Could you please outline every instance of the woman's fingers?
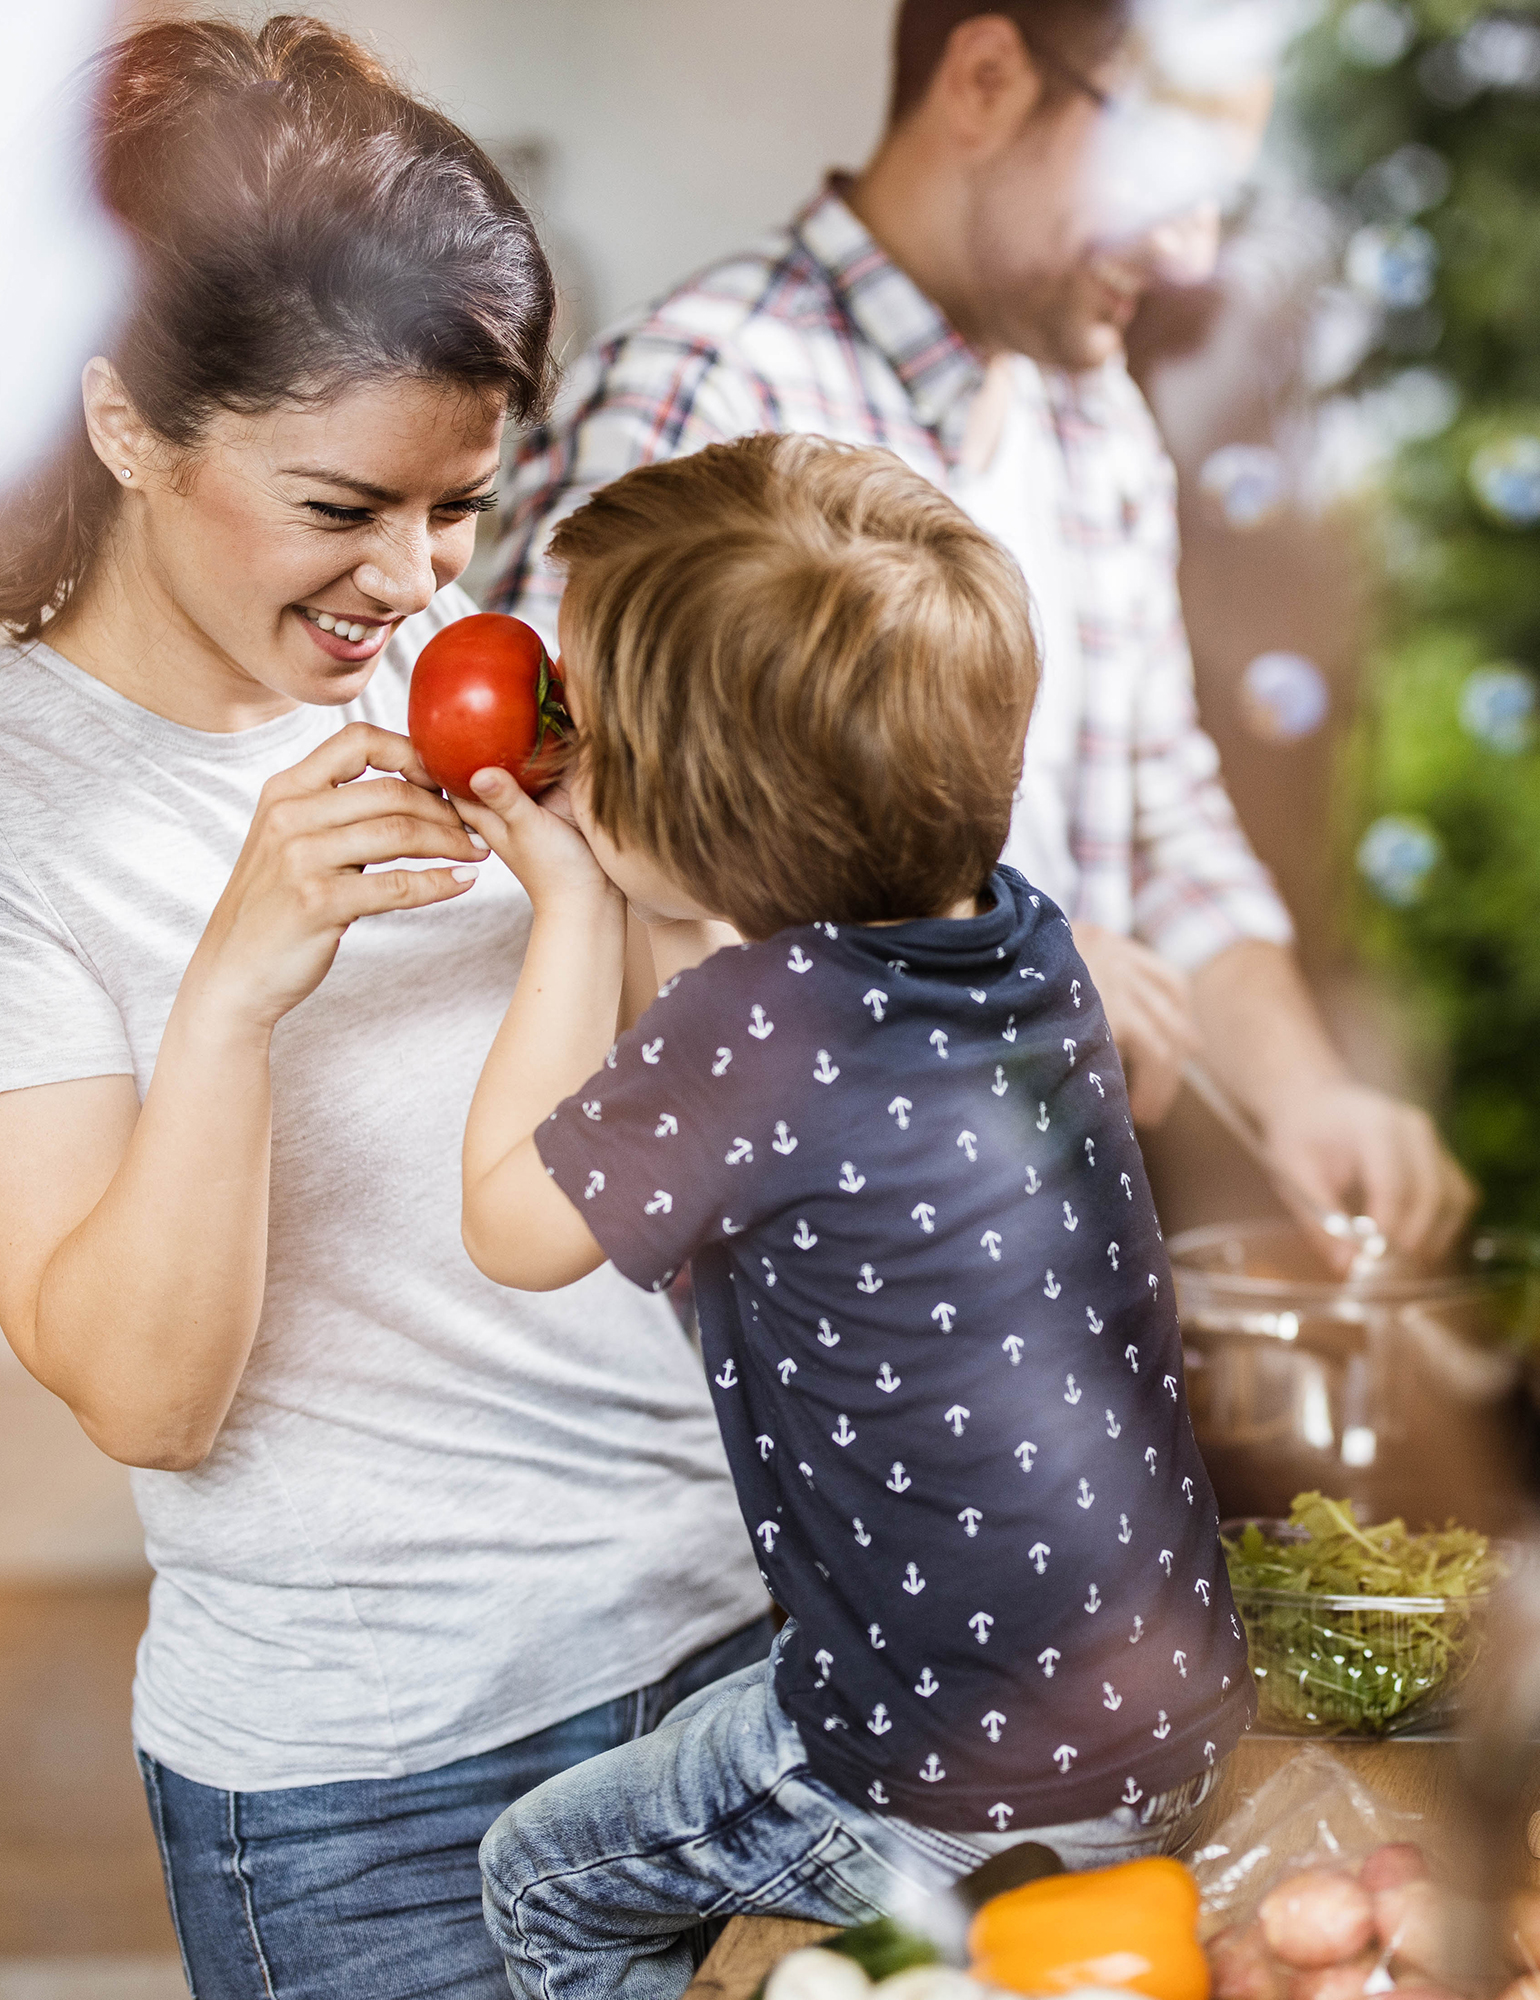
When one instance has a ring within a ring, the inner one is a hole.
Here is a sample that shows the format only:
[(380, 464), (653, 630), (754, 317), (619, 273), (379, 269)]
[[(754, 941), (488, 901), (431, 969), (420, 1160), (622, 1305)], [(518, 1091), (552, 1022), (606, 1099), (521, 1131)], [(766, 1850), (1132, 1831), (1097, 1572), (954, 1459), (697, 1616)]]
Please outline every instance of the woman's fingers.
[(486, 859), (486, 850), (475, 846), (466, 830), (457, 823), (451, 828), (404, 813), (388, 813), (308, 832), (291, 840), (288, 850), (290, 873), (304, 875), (377, 866), (400, 859), (474, 863)]
[(462, 895), (475, 884), (476, 870), (465, 867), (454, 869), (408, 870), (381, 870), (371, 874), (338, 876), (340, 899), (346, 912), (340, 920), (345, 924), (365, 916), (428, 906)]
[(420, 789), (437, 796), (440, 790), (428, 773), (416, 749), (407, 737), (366, 723), (350, 723), (289, 770), (270, 780), (268, 789), (280, 797), (347, 784), (370, 770), (395, 774)]
[[(285, 797), (268, 806), (269, 822), (283, 838), (380, 819), (410, 819), (463, 842), (466, 832), (461, 816), (441, 794), (427, 792), (396, 777), (368, 777), (332, 788)], [(485, 845), (475, 851), (485, 854)]]

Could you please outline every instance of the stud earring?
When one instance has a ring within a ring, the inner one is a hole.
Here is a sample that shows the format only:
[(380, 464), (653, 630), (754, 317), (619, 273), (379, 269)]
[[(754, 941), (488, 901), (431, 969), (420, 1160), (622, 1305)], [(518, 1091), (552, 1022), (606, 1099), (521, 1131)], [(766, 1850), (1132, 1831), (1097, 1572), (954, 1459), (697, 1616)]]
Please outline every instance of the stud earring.
[(130, 468), (125, 467), (121, 469), (121, 476), (123, 480), (127, 481), (132, 478), (132, 472)]

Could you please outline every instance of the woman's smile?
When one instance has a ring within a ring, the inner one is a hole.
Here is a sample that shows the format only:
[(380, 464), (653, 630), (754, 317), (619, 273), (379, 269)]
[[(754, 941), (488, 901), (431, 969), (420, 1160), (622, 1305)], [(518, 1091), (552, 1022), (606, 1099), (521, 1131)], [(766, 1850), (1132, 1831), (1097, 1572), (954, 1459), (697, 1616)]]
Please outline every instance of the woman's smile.
[(299, 604), (292, 606), (310, 637), (330, 658), (350, 664), (357, 664), (371, 659), (382, 649), (401, 620), (399, 616), (385, 619), (351, 617)]

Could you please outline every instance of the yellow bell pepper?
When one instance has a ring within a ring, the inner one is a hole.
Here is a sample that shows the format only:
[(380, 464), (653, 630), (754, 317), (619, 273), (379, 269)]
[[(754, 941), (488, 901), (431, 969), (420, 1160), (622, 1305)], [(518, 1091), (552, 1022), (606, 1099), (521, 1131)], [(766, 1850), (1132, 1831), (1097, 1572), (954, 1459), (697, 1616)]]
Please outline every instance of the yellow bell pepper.
[(1209, 1966), (1197, 1936), (1198, 1890), (1189, 1872), (1173, 1858), (1150, 1858), (1095, 1871), (1063, 1874), (1035, 1880), (995, 1898), (979, 1909), (969, 1930), (970, 1972), (980, 1982), (1024, 1994), (1051, 1995), (1081, 1987), (1126, 1988), (1158, 2000), (1209, 2000)]

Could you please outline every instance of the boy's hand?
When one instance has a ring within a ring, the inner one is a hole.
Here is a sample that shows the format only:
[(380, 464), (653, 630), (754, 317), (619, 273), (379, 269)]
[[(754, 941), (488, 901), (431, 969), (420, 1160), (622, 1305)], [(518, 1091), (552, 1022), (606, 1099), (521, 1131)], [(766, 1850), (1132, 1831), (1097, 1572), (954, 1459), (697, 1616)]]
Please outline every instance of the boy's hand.
[(583, 900), (605, 901), (619, 896), (571, 818), (563, 785), (554, 786), (539, 802), (529, 797), (507, 771), (489, 766), (475, 774), (470, 783), (480, 803), (458, 799), (454, 802), (465, 824), (475, 830), (522, 883), (536, 909)]

